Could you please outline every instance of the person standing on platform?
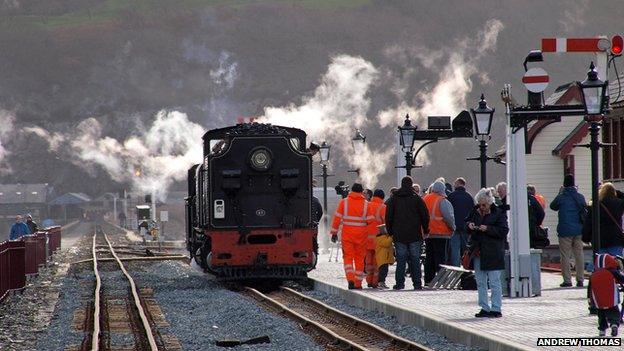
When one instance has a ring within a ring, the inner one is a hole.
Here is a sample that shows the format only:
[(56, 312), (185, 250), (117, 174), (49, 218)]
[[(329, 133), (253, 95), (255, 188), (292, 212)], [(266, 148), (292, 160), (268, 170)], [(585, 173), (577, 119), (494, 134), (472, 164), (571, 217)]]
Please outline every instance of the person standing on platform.
[(386, 206), (383, 201), (385, 197), (385, 194), (382, 189), (375, 189), (372, 199), (369, 204), (369, 206), (374, 214), (374, 219), (368, 226), (368, 234), (365, 261), (366, 280), (369, 288), (377, 288), (378, 282), (378, 274), (379, 274), (375, 251), (376, 247), (376, 238), (379, 233), (378, 226), (385, 223)]
[[(507, 235), (509, 231), (506, 212), (495, 205), (493, 196), (489, 190), (481, 189), (475, 197), (477, 205), (470, 213), (466, 219), (466, 227), (470, 235), (469, 248), (474, 261), (474, 271), (478, 292), (478, 303), (481, 309), (475, 316), (479, 318), (484, 317), (502, 317), (502, 292), (501, 273), (505, 268), (505, 244)], [(491, 306), (488, 300), (488, 285), (491, 290)]]
[(546, 207), (546, 201), (543, 195), (539, 194), (536, 189), (536, 187), (532, 184), (528, 184), (527, 186), (527, 190), (529, 193), (530, 194), (534, 196), (538, 202), (542, 207), (544, 210)]
[(414, 192), (413, 185), (413, 179), (409, 176), (405, 176), (401, 182), (401, 187), (390, 199), (387, 204), (385, 220), (387, 232), (392, 237), (394, 244), (396, 256), (397, 266), (395, 274), (396, 285), (392, 286), (394, 290), (400, 290), (404, 289), (406, 264), (409, 258), (412, 279), (414, 290), (422, 290), (420, 257), (422, 252), (423, 235), (429, 233), (429, 214), (426, 206), (422, 198)]
[(37, 224), (34, 220), (33, 222), (32, 216), (31, 214), (27, 214), (26, 219), (27, 217), (26, 225), (28, 226), (30, 234), (36, 233), (39, 229)]
[(550, 208), (554, 211), (558, 211), (558, 222), (557, 229), (563, 281), (560, 285), (562, 287), (572, 287), (571, 280), (570, 259), (573, 255), (575, 263), (577, 287), (582, 287), (584, 279), (584, 263), (582, 233), (582, 223), (587, 205), (584, 196), (578, 192), (575, 186), (574, 177), (572, 174), (568, 174), (564, 177), (563, 186), (559, 193), (550, 204)]
[(468, 236), (465, 225), (465, 219), (468, 215), (475, 205), (474, 198), (465, 190), (466, 183), (465, 179), (460, 177), (455, 180), (454, 187), (454, 191), (447, 197), (453, 208), (456, 228), (450, 240), (450, 255), (449, 259), (452, 266), (460, 266), (460, 257), (467, 248)]
[(375, 239), (376, 245), (375, 251), (376, 261), (378, 268), (378, 288), (382, 290), (389, 289), (385, 282), (388, 272), (389, 266), (395, 262), (393, 243), (392, 237), (384, 229), (384, 233), (378, 233)]
[(363, 194), (364, 189), (361, 183), (353, 183), (351, 191), (346, 198), (341, 199), (337, 207), (332, 221), (331, 236), (331, 241), (335, 243), (338, 239), (337, 232), (342, 222), (342, 240), (343, 260), (346, 277), (349, 289), (361, 289), (364, 275), (364, 261), (366, 253), (366, 249), (368, 233), (368, 225), (372, 223), (374, 219), (374, 214)]
[(426, 247), (425, 270), (425, 284), (429, 284), (433, 279), (440, 268), (440, 264), (446, 263), (446, 254), (451, 236), (456, 228), (453, 207), (446, 197), (446, 188), (444, 183), (440, 181), (436, 181), (431, 188), (431, 192), (423, 198), (428, 210), (430, 221), (429, 226), (430, 232), (426, 237), (425, 241)]
[(495, 201), (496, 205), (500, 208), (506, 211), (509, 211), (509, 206), (507, 202), (507, 185), (505, 182), (501, 182), (496, 185), (496, 193), (497, 195)]
[[(611, 182), (607, 182), (602, 184), (599, 190), (600, 212), (600, 246), (598, 253), (609, 254), (613, 256), (621, 256), (624, 254), (623, 250), (624, 246), (624, 237), (622, 229), (622, 217), (624, 213), (624, 193), (617, 191)], [(588, 215), (583, 225), (583, 242), (592, 243), (592, 223), (591, 208)]]
[(9, 240), (13, 241), (18, 240), (23, 236), (31, 234), (28, 227), (22, 220), (23, 219), (21, 215), (17, 215), (16, 218), (15, 222), (11, 227), (10, 231)]

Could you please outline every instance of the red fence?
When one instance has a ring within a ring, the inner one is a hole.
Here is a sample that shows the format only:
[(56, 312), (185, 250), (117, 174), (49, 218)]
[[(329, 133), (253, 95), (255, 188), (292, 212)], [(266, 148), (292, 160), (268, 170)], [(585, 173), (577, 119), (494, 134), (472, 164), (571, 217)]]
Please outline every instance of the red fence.
[(22, 237), (17, 241), (8, 241), (0, 242), (0, 301), (4, 299), (10, 291), (23, 288), (26, 283), (26, 275), (37, 274), (39, 266), (45, 264), (47, 259), (61, 246), (61, 229), (59, 226), (48, 228), (44, 231), (40, 231), (34, 234)]

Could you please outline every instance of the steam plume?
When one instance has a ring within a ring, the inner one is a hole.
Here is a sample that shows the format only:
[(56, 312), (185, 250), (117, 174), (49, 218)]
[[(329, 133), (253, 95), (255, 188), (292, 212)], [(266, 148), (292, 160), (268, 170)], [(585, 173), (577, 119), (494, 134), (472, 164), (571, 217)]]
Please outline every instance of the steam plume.
[(157, 114), (154, 122), (151, 127), (140, 135), (128, 137), (123, 143), (110, 137), (103, 137), (101, 127), (98, 121), (92, 118), (86, 120), (80, 123), (77, 128), (77, 137), (71, 141), (71, 146), (78, 158), (78, 164), (85, 162), (89, 165), (97, 164), (103, 168), (115, 181), (132, 183), (135, 189), (146, 193), (155, 192), (157, 197), (163, 200), (166, 196), (166, 192), (173, 181), (183, 180), (186, 176), (186, 171), (192, 164), (200, 161), (202, 157), (202, 147), (201, 140), (204, 130), (200, 125), (189, 121), (187, 115), (176, 111), (170, 112), (161, 111)]
[(5, 148), (6, 141), (10, 136), (14, 128), (14, 117), (12, 114), (5, 110), (0, 109), (0, 174), (11, 173), (10, 165), (6, 163), (6, 158), (11, 153)]
[[(355, 128), (362, 128), (367, 122), (366, 116), (369, 110), (371, 101), (367, 95), (372, 85), (378, 78), (379, 72), (371, 63), (358, 56), (339, 55), (332, 59), (327, 71), (323, 76), (320, 84), (315, 90), (311, 97), (304, 98), (302, 104), (298, 106), (292, 104), (285, 107), (267, 107), (259, 121), (280, 125), (295, 127), (305, 130), (313, 140), (326, 140), (342, 154), (353, 155), (351, 143)], [(369, 186), (375, 185), (391, 160), (389, 152), (376, 153), (366, 146), (361, 154), (345, 158), (352, 168), (360, 169), (360, 176), (362, 181)]]

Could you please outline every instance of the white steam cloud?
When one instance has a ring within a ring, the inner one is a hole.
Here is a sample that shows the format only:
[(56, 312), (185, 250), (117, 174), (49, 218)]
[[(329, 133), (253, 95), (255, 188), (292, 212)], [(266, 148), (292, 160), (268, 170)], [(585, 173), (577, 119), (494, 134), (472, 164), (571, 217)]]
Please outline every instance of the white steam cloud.
[[(368, 146), (355, 156), (350, 142), (354, 132), (353, 128), (376, 128), (375, 124), (382, 128), (395, 127), (403, 122), (405, 115), (409, 114), (419, 124), (427, 115), (449, 115), (454, 117), (461, 111), (467, 108), (467, 96), (473, 85), (471, 78), (476, 75), (486, 81), (488, 76), (480, 76), (477, 67), (481, 58), (495, 48), (499, 33), (504, 27), (501, 21), (494, 19), (487, 22), (484, 29), (473, 38), (460, 39), (451, 52), (437, 51), (419, 47), (404, 49), (396, 45), (386, 48), (385, 53), (406, 62), (415, 57), (424, 68), (430, 68), (446, 57), (447, 61), (440, 73), (436, 82), (431, 88), (421, 91), (411, 98), (406, 95), (409, 90), (409, 78), (418, 72), (404, 63), (405, 71), (399, 78), (395, 77), (390, 79), (371, 63), (359, 57), (341, 55), (333, 58), (319, 85), (311, 96), (303, 99), (301, 104), (282, 107), (267, 107), (259, 121), (300, 128), (306, 131), (312, 139), (317, 141), (326, 140), (343, 155), (349, 155), (343, 159), (353, 168), (360, 170), (360, 179), (367, 187), (375, 186), (380, 176), (388, 170), (394, 168), (395, 139), (385, 141), (381, 150), (372, 150)], [(403, 102), (397, 106), (381, 109), (372, 121), (368, 119), (371, 102), (368, 95), (372, 87), (378, 84), (388, 85), (390, 90)]]
[(185, 113), (161, 111), (157, 115), (151, 127), (132, 136), (123, 141), (103, 135), (103, 129), (99, 121), (94, 118), (87, 119), (78, 124), (74, 132), (70, 134), (51, 133), (39, 127), (24, 127), (25, 132), (37, 135), (48, 142), (51, 151), (69, 150), (71, 162), (93, 172), (95, 166), (102, 167), (114, 181), (130, 183), (134, 190), (149, 194), (154, 193), (158, 199), (166, 200), (167, 190), (174, 181), (185, 180), (188, 168), (202, 159), (202, 143), (203, 127), (190, 121)]
[[(360, 128), (365, 126), (367, 122), (367, 115), (371, 102), (367, 95), (372, 85), (379, 77), (379, 72), (372, 64), (362, 58), (345, 55), (341, 55), (333, 58), (319, 85), (312, 96), (304, 99), (300, 106), (292, 105), (284, 107), (267, 107), (259, 121), (279, 125), (295, 127), (305, 130), (312, 140), (326, 140), (342, 154), (353, 154), (351, 140), (354, 134), (354, 128)], [(360, 177), (363, 183), (371, 186), (376, 184), (379, 176), (383, 174), (388, 165), (392, 161), (391, 152), (374, 152), (367, 145), (361, 153), (345, 159), (353, 169), (360, 169)]]
[(10, 165), (6, 163), (6, 159), (10, 152), (5, 148), (6, 140), (10, 138), (14, 128), (14, 122), (15, 118), (11, 113), (5, 110), (0, 109), (0, 174), (10, 173), (11, 171)]
[[(413, 104), (403, 102), (398, 106), (381, 111), (377, 117), (378, 123), (382, 128), (402, 124), (405, 115), (409, 114), (412, 120), (424, 127), (425, 118), (430, 115), (447, 115), (453, 118), (461, 111), (468, 107), (467, 98), (473, 87), (472, 77), (476, 75), (486, 83), (490, 81), (487, 75), (480, 74), (478, 68), (479, 61), (487, 54), (496, 47), (498, 36), (504, 27), (501, 21), (492, 18), (486, 24), (483, 30), (479, 32), (475, 38), (461, 40), (448, 55), (448, 60), (441, 71), (436, 84), (430, 89), (419, 92), (413, 100), (405, 96), (399, 96), (401, 101), (412, 100)], [(430, 67), (432, 63), (441, 59), (440, 51), (435, 51), (425, 54), (426, 50), (422, 48), (416, 48), (419, 54), (415, 55), (424, 67)], [(419, 156), (417, 163), (428, 163), (428, 157), (425, 150)], [(391, 52), (396, 52), (397, 48), (393, 48)]]
[(102, 130), (98, 121), (92, 118), (86, 120), (80, 123), (77, 128), (77, 137), (71, 141), (71, 147), (76, 153), (80, 163), (96, 164), (102, 167), (115, 181), (132, 183), (135, 189), (147, 193), (154, 192), (158, 198), (165, 199), (167, 190), (172, 182), (185, 179), (188, 168), (202, 159), (202, 147), (201, 138), (204, 132), (204, 128), (197, 124), (189, 121), (187, 115), (176, 111), (170, 112), (160, 111), (151, 127), (140, 135), (132, 136), (122, 142), (112, 138), (102, 136)]

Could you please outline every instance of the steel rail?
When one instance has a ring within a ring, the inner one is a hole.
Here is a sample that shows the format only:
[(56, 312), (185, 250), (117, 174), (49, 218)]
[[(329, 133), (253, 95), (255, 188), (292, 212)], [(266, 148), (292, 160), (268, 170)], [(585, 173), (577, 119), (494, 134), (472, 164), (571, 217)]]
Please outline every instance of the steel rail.
[(336, 344), (341, 344), (346, 346), (342, 349), (351, 350), (365, 351), (369, 350), (339, 335), (322, 325), (298, 313), (277, 301), (271, 298), (257, 290), (249, 287), (245, 287), (245, 290), (255, 298), (260, 301), (268, 304), (275, 308), (281, 313), (285, 314), (307, 326), (311, 326), (326, 337), (330, 338), (336, 341)]
[(153, 332), (148, 319), (141, 303), (135, 282), (125, 268), (122, 262), (117, 255), (114, 250), (112, 245), (109, 240), (105, 233), (104, 238), (108, 245), (111, 253), (117, 261), (118, 265), (126, 277), (130, 284), (135, 306), (138, 310), (142, 325), (144, 329), (151, 351), (158, 351), (157, 343), (153, 335)]
[(99, 351), (100, 320), (100, 306), (101, 284), (101, 279), (98, 268), (97, 259), (96, 247), (96, 243), (97, 229), (93, 236), (92, 245), (93, 267), (94, 275), (95, 273), (96, 283), (94, 301), (94, 322), (92, 335), (91, 348), (92, 351)]
[(380, 334), (381, 336), (391, 340), (391, 343), (395, 346), (404, 348), (408, 350), (429, 351), (433, 351), (433, 350), (423, 345), (411, 341), (394, 334), (389, 331), (374, 324), (346, 313), (330, 306), (318, 300), (303, 294), (287, 287), (280, 287), (281, 291), (294, 297), (307, 304), (316, 306), (317, 307), (329, 314), (336, 315), (348, 320), (352, 321), (352, 324), (361, 327), (363, 326), (371, 332)]
[[(332, 307), (317, 300), (285, 287), (281, 287), (279, 292), (294, 298), (303, 303), (330, 315), (346, 320), (350, 325), (363, 329), (370, 334), (375, 333), (381, 338), (388, 340), (388, 344), (392, 347), (410, 350), (427, 351), (433, 351), (430, 348), (408, 340), (392, 333), (378, 326), (343, 312)], [(253, 295), (257, 299), (270, 305), (279, 311), (313, 328), (327, 337), (336, 341), (336, 343), (345, 346), (345, 349), (356, 350), (369, 350), (369, 347), (340, 335), (320, 323), (313, 320), (288, 307), (284, 304), (252, 288), (246, 287), (245, 289)]]

